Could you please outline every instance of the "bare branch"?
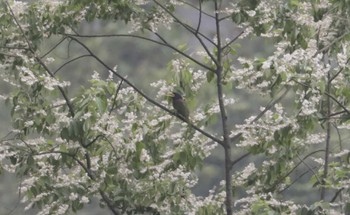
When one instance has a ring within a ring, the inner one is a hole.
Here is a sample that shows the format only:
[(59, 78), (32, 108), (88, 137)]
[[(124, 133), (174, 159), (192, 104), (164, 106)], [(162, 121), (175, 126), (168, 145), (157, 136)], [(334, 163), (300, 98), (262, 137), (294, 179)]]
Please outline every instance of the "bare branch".
[(195, 33), (196, 34), (198, 34), (201, 24), (202, 20), (202, 3), (203, 2), (199, 1), (199, 14), (197, 27)]
[[(300, 179), (305, 175), (308, 173), (309, 173), (310, 170), (307, 170), (305, 171), (301, 174), (289, 184), (285, 187), (284, 186), (283, 190), (282, 190), (277, 193), (281, 193), (288, 189)], [(314, 169), (316, 168), (315, 166)]]
[(341, 193), (344, 189), (345, 188), (340, 188), (335, 194), (333, 198), (332, 198), (330, 202), (333, 203), (336, 199)]
[[(278, 184), (291, 174), (299, 165), (303, 163), (305, 164), (304, 161), (305, 160), (312, 155), (320, 152), (324, 152), (324, 151), (322, 148), (321, 150), (317, 150), (310, 153), (305, 156), (301, 159), (299, 158), (300, 161), (284, 176), (281, 178), (277, 184)], [(287, 189), (299, 179), (302, 177), (300, 176), (289, 185), (279, 192), (280, 193), (284, 192)], [(306, 173), (302, 174), (302, 176), (311, 170), (312, 168), (309, 167), (309, 169)], [(314, 173), (315, 177), (317, 177), (316, 173)]]
[(166, 42), (164, 38), (163, 38), (158, 34), (155, 35), (160, 38), (163, 42), (160, 42), (156, 40), (150, 39), (146, 37), (136, 35), (126, 34), (119, 34), (99, 35), (90, 35), (70, 34), (63, 34), (66, 36), (72, 37), (91, 38), (110, 37), (125, 37), (136, 38), (154, 43), (171, 49), (183, 56), (189, 59), (198, 65), (210, 71), (214, 70), (213, 69), (197, 60), (194, 58), (183, 52), (182, 51)]
[(60, 71), (62, 68), (70, 63), (71, 63), (79, 59), (86, 57), (91, 57), (91, 55), (82, 55), (80, 56), (79, 56), (68, 61), (63, 64), (57, 69), (52, 73), (55, 75), (56, 75), (56, 73)]
[(238, 36), (240, 36), (244, 33), (245, 29), (243, 29), (240, 33), (229, 42), (224, 46), (223, 45), (222, 50), (224, 50), (228, 47), (240, 37)]
[(55, 48), (56, 50), (56, 46), (57, 48), (65, 39), (66, 41), (66, 37), (63, 38), (56, 44), (50, 49), (49, 48), (49, 52), (48, 50), (44, 55), (40, 57), (42, 59), (52, 52)]
[(304, 160), (307, 158), (301, 159), (299, 155), (297, 155), (297, 156), (301, 163), (303, 163), (309, 170), (310, 171), (311, 171), (319, 183), (323, 182), (322, 181), (322, 179), (321, 181), (317, 174), (313, 169), (314, 168), (311, 168)]
[(220, 22), (226, 19), (231, 18), (231, 15), (226, 15), (228, 16), (221, 17), (219, 20)]
[(197, 33), (197, 35), (202, 37), (207, 41), (214, 46), (216, 45), (213, 40), (209, 38), (209, 37), (202, 33), (200, 31), (196, 32), (196, 29), (195, 29), (191, 26), (185, 23), (183, 23), (184, 25), (190, 29), (191, 29), (193, 34)]
[(202, 11), (202, 13), (211, 18), (215, 19), (215, 16), (212, 15), (203, 11), (199, 8), (198, 8), (192, 4), (186, 1), (180, 0), (178, 0), (178, 1), (183, 3), (195, 9), (195, 10)]
[(116, 104), (116, 99), (123, 83), (125, 81), (121, 80), (119, 83), (115, 93), (114, 96), (111, 109), (110, 108), (109, 115), (111, 115), (112, 111), (113, 111)]
[[(211, 59), (216, 65), (217, 66), (219, 65), (216, 58), (215, 58), (209, 50), (208, 48), (203, 41), (198, 35), (197, 31), (193, 30), (193, 27), (189, 28), (188, 25), (186, 25), (180, 20), (164, 6), (157, 1), (158, 0), (153, 0), (154, 2), (164, 10), (178, 23), (190, 32), (195, 35), (195, 36), (202, 46), (208, 55)], [(212, 71), (211, 68), (210, 71)]]
[(232, 169), (233, 167), (233, 166), (245, 158), (251, 154), (249, 151), (248, 153), (246, 153), (242, 155), (233, 161), (232, 160), (231, 167)]

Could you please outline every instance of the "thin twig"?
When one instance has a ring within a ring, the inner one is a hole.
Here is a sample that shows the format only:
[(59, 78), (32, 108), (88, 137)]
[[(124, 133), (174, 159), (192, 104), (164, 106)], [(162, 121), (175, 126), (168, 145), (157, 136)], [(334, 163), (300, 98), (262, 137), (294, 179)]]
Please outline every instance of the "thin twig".
[[(145, 37), (136, 35), (126, 34), (119, 34), (99, 35), (91, 35), (71, 34), (63, 34), (63, 35), (71, 37), (91, 38), (110, 37), (123, 37), (136, 38), (154, 43), (171, 49), (183, 56), (187, 58), (195, 63), (200, 66), (210, 71), (212, 71), (212, 68), (204, 64), (175, 47), (174, 46), (167, 43), (161, 42)], [(162, 38), (161, 36), (160, 40)]]
[[(57, 151), (52, 151), (48, 152), (45, 152), (39, 153), (36, 155), (51, 154), (58, 154), (65, 155), (71, 158), (79, 164), (87, 174), (91, 180), (95, 181), (96, 179), (95, 175), (92, 172), (88, 167), (73, 154), (67, 153), (69, 152)], [(106, 203), (108, 207), (112, 212), (115, 215), (121, 215), (121, 213), (115, 207), (112, 202), (105, 193), (100, 189), (99, 188), (99, 192), (102, 198)]]
[(226, 19), (231, 18), (231, 15), (226, 15), (228, 16), (221, 17), (219, 20), (220, 22)]
[[(189, 2), (181, 0), (178, 0), (178, 1), (183, 3), (199, 11), (201, 10), (195, 6), (194, 5), (189, 3)], [(215, 19), (215, 16), (212, 15), (203, 11), (202, 12), (202, 13), (211, 18)]]
[[(342, 104), (333, 96), (328, 92), (325, 91), (324, 94), (326, 95), (334, 101), (349, 115), (350, 115), (350, 111)], [(302, 83), (294, 79), (290, 79), (293, 81), (303, 86), (305, 86), (310, 88), (312, 87), (307, 84)], [(317, 88), (313, 88), (319, 91), (319, 92), (323, 92), (319, 89)]]
[(252, 152), (247, 152), (249, 153), (246, 153), (242, 155), (233, 161), (232, 161), (230, 169), (231, 168), (235, 165), (235, 164), (239, 162), (243, 159), (250, 155), (251, 153)]
[[(317, 153), (321, 152), (325, 152), (324, 151), (322, 148), (321, 150), (317, 150), (310, 153), (305, 156), (301, 159), (299, 158), (300, 161), (286, 174), (281, 178), (277, 184), (278, 184), (291, 174), (299, 165), (303, 163), (305, 164), (304, 161), (305, 160), (310, 156)], [(291, 186), (291, 185), (287, 187), (280, 191), (280, 193), (287, 189), (287, 188)], [(317, 179), (318, 179), (317, 174), (313, 172), (316, 178)], [(292, 184), (296, 182), (298, 180), (294, 180)], [(297, 178), (300, 179), (300, 177)], [(311, 169), (313, 168), (308, 168)]]
[(109, 114), (110, 116), (116, 104), (116, 100), (119, 92), (123, 83), (123, 81), (122, 79), (119, 83), (115, 93), (114, 96), (112, 103), (112, 105), (109, 111)]
[[(51, 77), (54, 77), (54, 75), (41, 59), (37, 56), (28, 39), (24, 31), (18, 21), (14, 14), (12, 9), (7, 1), (6, 0), (6, 4), (16, 24), (20, 30), (22, 34), (22, 36), (25, 40), (28, 46), (30, 51), (34, 56), (34, 57), (43, 68), (48, 72)], [(62, 87), (58, 86), (58, 88), (65, 100), (70, 112), (72, 117), (74, 117), (74, 112), (73, 107), (64, 91), (64, 90)]]
[[(214, 46), (216, 45), (214, 41), (204, 34), (199, 31), (198, 30), (197, 34), (202, 37), (207, 41)], [(188, 24), (184, 23), (181, 23), (184, 25), (191, 30), (192, 30), (192, 34), (194, 31), (194, 33), (196, 32), (194, 28)]]
[[(345, 66), (341, 68), (340, 68), (338, 72), (330, 79), (331, 82), (344, 70)], [(349, 57), (346, 62), (345, 65), (349, 64), (350, 60), (350, 57)]]
[[(75, 115), (75, 114), (73, 106), (68, 97), (64, 91), (64, 90), (61, 86), (57, 86), (61, 94), (64, 98), (64, 100), (65, 100), (68, 107), (70, 113), (73, 118)], [(47, 72), (52, 78), (55, 78), (55, 76), (46, 65), (39, 57), (35, 57), (35, 58), (39, 63)]]
[(237, 37), (235, 37), (229, 42), (224, 46), (221, 48), (224, 50), (234, 42), (244, 33), (245, 29), (244, 29), (237, 35), (235, 36)]
[(326, 46), (316, 52), (313, 56), (313, 57), (318, 56), (316, 55), (325, 51), (330, 48), (333, 44), (337, 42), (349, 34), (350, 34), (350, 32), (346, 32), (340, 36), (339, 37), (335, 39), (330, 43)]
[(79, 56), (68, 61), (63, 64), (57, 69), (56, 69), (53, 73), (55, 76), (57, 72), (58, 72), (64, 67), (70, 63), (71, 63), (79, 59), (86, 57), (92, 57), (89, 55), (82, 55), (80, 56)]
[(322, 180), (318, 177), (317, 173), (312, 169), (314, 168), (312, 168), (304, 161), (305, 159), (306, 158), (302, 159), (300, 158), (298, 154), (297, 156), (301, 163), (303, 163), (313, 174), (319, 183), (322, 183)]
[(73, 36), (69, 36), (72, 40), (76, 41), (79, 44), (95, 59), (102, 65), (111, 72), (126, 83), (131, 87), (138, 93), (147, 100), (151, 103), (158, 107), (174, 116), (176, 116), (180, 119), (188, 124), (193, 128), (201, 133), (205, 136), (216, 142), (221, 145), (222, 141), (196, 126), (190, 122), (186, 120), (183, 119), (173, 112), (161, 104), (157, 102), (148, 96), (139, 89), (127, 79), (115, 71), (110, 67), (103, 61), (98, 57), (83, 43), (77, 39)]
[(195, 33), (196, 34), (198, 34), (201, 24), (202, 20), (202, 3), (203, 2), (199, 1), (199, 14), (197, 27)]
[[(310, 172), (308, 171), (310, 170), (307, 170), (301, 174), (296, 178), (289, 184), (281, 190), (277, 193), (281, 193), (288, 189), (300, 179), (305, 175)], [(315, 166), (314, 168), (316, 168)]]
[(66, 41), (66, 37), (63, 38), (56, 44), (50, 49), (49, 48), (49, 52), (48, 50), (44, 55), (40, 57), (42, 59), (52, 52), (55, 48), (56, 50), (56, 46), (57, 48), (65, 39)]
[(340, 188), (335, 194), (333, 198), (331, 199), (330, 203), (333, 203), (339, 195), (340, 193), (341, 195), (341, 193), (344, 189), (345, 188)]
[[(156, 4), (164, 10), (178, 23), (190, 32), (195, 35), (195, 36), (202, 46), (208, 55), (214, 63), (218, 66), (218, 63), (216, 59), (209, 50), (208, 48), (203, 41), (193, 29), (192, 27), (190, 28), (186, 25), (177, 17), (172, 13), (164, 6), (157, 1), (158, 0), (153, 0)], [(210, 70), (211, 72), (211, 69)]]
[(104, 135), (100, 134), (95, 137), (95, 138), (85, 145), (83, 144), (81, 145), (85, 148), (87, 148), (94, 143), (101, 137), (104, 137)]
[[(271, 99), (270, 101), (262, 111), (249, 123), (253, 123), (257, 121), (269, 110), (277, 103), (279, 102), (286, 96), (290, 89), (290, 87), (287, 87), (283, 93), (283, 94), (276, 99)], [(233, 142), (239, 138), (242, 134), (243, 133), (239, 133), (229, 139), (231, 140), (229, 141)]]

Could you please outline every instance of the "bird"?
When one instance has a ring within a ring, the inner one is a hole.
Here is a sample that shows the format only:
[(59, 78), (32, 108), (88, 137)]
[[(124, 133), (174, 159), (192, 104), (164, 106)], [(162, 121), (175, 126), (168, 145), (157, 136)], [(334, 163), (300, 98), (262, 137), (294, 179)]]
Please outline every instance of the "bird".
[(182, 118), (187, 121), (189, 120), (189, 110), (185, 101), (181, 94), (176, 92), (172, 92), (171, 95), (173, 108), (175, 109), (177, 114)]

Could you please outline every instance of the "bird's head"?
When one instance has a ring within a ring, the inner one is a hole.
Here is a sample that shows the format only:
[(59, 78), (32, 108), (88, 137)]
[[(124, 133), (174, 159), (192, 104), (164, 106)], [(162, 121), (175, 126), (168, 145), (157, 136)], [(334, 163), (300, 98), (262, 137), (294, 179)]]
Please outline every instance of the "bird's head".
[(175, 100), (179, 100), (183, 99), (182, 95), (180, 93), (176, 92), (172, 92), (171, 94), (171, 98)]

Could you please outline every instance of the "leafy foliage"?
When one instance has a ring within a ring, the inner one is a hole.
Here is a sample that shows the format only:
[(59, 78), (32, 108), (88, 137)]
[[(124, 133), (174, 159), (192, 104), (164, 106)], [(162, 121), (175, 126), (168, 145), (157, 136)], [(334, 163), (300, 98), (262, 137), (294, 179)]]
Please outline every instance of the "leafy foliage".
[[(252, 0), (229, 3), (222, 1), (199, 1), (196, 6), (190, 1), (163, 1), (159, 0), (131, 1), (78, 1), (73, 0), (25, 3), (16, 1), (11, 3), (1, 2), (0, 17), (0, 63), (2, 79), (13, 86), (11, 94), (5, 96), (10, 107), (13, 126), (12, 138), (2, 139), (0, 147), (0, 169), (13, 172), (24, 179), (20, 186), (28, 208), (37, 207), (41, 214), (63, 214), (80, 211), (94, 197), (99, 197), (101, 208), (105, 207), (114, 214), (248, 214), (312, 214), (349, 213), (349, 145), (342, 142), (348, 137), (349, 123), (349, 18), (349, 2), (344, 0), (331, 1), (323, 0), (301, 1)], [(168, 78), (151, 84), (157, 93), (154, 97), (143, 92), (117, 69), (95, 54), (85, 42), (98, 37), (133, 38), (168, 48), (176, 53), (167, 68)], [(85, 52), (61, 64), (60, 69), (80, 58), (88, 56), (109, 72), (108, 78), (101, 78), (103, 71), (94, 72), (88, 86), (82, 86), (75, 96), (69, 93), (71, 83), (60, 78), (54, 69), (52, 51), (64, 43), (68, 44), (67, 54), (73, 44)], [(205, 197), (195, 195), (192, 190), (198, 181), (197, 173), (216, 146), (223, 148), (225, 179), (218, 187), (208, 188), (209, 194)], [(271, 100), (260, 111), (239, 124), (229, 124), (232, 114), (226, 110), (240, 99), (228, 94), (239, 90)], [(240, 38), (264, 38), (274, 42), (274, 51), (268, 56), (237, 57)], [(123, 22), (129, 27), (128, 32), (108, 35), (83, 35), (78, 31), (81, 23), (98, 21)], [(314, 187), (320, 190), (320, 200), (315, 200), (309, 205), (301, 204), (283, 194), (307, 173), (304, 196)], [(192, 111), (190, 120), (182, 120), (173, 110), (168, 94), (174, 90), (183, 92)], [(189, 34), (198, 46), (193, 49), (186, 41), (176, 44), (165, 36), (164, 32), (171, 32), (174, 27)], [(241, 31), (236, 37), (224, 38), (222, 30), (225, 22)], [(215, 99), (209, 98), (201, 104), (196, 97), (211, 87), (216, 89)], [(62, 39), (51, 50), (42, 50), (42, 43), (56, 35)], [(194, 10), (198, 15), (198, 20), (188, 20), (180, 14), (184, 8)], [(253, 159), (240, 170), (233, 165), (250, 155)], [(204, 16), (212, 21), (211, 32), (204, 31)], [(221, 123), (217, 134), (207, 131), (217, 120)], [(233, 154), (234, 149), (248, 152), (240, 156)], [(305, 174), (298, 175), (298, 169), (306, 170)]]

